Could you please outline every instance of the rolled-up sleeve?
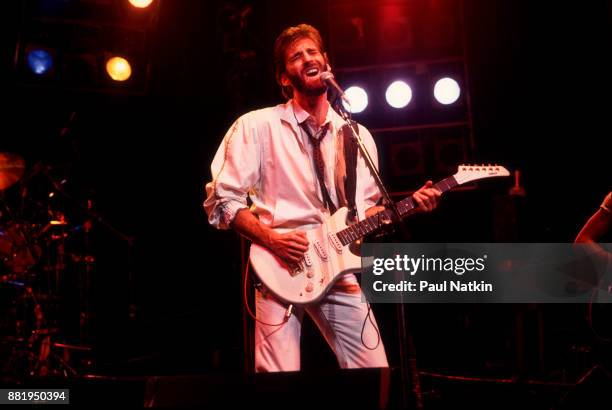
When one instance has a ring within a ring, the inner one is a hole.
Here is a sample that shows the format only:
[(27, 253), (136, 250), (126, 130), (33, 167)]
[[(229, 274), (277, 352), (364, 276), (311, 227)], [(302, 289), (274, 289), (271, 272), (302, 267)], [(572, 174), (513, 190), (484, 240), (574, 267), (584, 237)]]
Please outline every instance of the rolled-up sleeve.
[(256, 185), (259, 180), (260, 149), (257, 141), (256, 128), (248, 126), (248, 120), (243, 116), (236, 121), (226, 134), (215, 156), (211, 165), (212, 180), (205, 185), (206, 195), (204, 206), (210, 224), (219, 229), (228, 229), (239, 210), (247, 208), (247, 194)]

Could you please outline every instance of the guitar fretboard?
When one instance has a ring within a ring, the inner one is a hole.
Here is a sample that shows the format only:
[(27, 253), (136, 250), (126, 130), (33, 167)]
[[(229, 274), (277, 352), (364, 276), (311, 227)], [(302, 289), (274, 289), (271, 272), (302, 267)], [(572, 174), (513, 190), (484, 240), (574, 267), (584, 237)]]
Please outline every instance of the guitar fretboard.
[[(380, 229), (383, 225), (388, 223), (394, 220), (394, 214), (392, 210), (387, 209), (367, 218), (336, 233), (336, 235), (342, 244), (344, 246), (367, 235), (375, 232)], [(396, 203), (397, 210), (402, 218), (406, 216), (411, 211), (418, 206), (410, 196), (401, 201)], [(434, 187), (443, 193), (453, 188), (458, 185), (457, 180), (452, 176), (435, 183)]]

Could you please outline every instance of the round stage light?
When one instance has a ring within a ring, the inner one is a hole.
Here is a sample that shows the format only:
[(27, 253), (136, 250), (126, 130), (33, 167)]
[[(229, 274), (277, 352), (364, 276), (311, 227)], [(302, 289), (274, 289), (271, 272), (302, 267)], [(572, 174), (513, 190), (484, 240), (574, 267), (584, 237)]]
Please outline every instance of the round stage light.
[(343, 101), (344, 108), (352, 113), (359, 113), (363, 111), (367, 108), (368, 104), (368, 97), (367, 93), (363, 88), (356, 86), (351, 86), (345, 90), (345, 94), (350, 102), (350, 107)]
[(28, 52), (27, 59), (28, 65), (31, 71), (35, 74), (39, 75), (43, 75), (49, 72), (53, 66), (53, 59), (50, 53), (44, 50), (40, 49), (36, 49)]
[(412, 89), (408, 84), (403, 81), (398, 80), (389, 85), (386, 91), (386, 99), (389, 105), (397, 109), (406, 107), (412, 99)]
[(457, 101), (459, 97), (461, 92), (460, 87), (456, 80), (449, 77), (444, 77), (437, 81), (434, 87), (434, 96), (436, 100), (440, 103), (444, 105), (448, 105), (453, 103)]
[(145, 8), (151, 5), (153, 1), (154, 0), (129, 0), (129, 3), (133, 6), (137, 8)]
[(108, 74), (113, 80), (118, 81), (124, 81), (130, 78), (132, 72), (131, 67), (129, 63), (125, 58), (119, 57), (112, 57), (107, 61), (106, 66), (106, 70)]

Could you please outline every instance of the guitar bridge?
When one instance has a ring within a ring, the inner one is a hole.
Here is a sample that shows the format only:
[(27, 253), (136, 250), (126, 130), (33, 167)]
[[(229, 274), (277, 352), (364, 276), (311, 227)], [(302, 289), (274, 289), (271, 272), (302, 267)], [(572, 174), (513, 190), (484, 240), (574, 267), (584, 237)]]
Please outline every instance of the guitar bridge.
[(290, 275), (292, 276), (296, 276), (304, 272), (304, 264), (303, 266), (302, 262), (298, 262), (298, 266), (293, 269), (290, 270)]

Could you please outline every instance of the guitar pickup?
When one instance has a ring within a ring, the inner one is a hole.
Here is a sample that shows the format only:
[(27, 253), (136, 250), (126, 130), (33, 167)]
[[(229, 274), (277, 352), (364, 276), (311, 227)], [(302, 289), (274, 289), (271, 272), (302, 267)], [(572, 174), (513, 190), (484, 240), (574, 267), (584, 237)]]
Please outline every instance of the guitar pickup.
[(306, 251), (303, 256), (303, 258), (304, 262), (307, 267), (311, 267), (312, 265), (312, 260), (308, 252), (309, 251)]
[(328, 255), (326, 251), (319, 241), (315, 240), (314, 242), (314, 246), (317, 253), (322, 260), (326, 261), (328, 257)]
[(330, 242), (338, 254), (341, 254), (342, 252), (342, 245), (339, 240), (336, 234), (330, 233), (328, 236)]

